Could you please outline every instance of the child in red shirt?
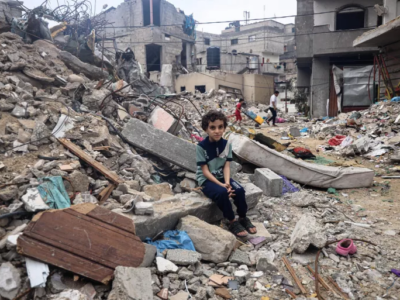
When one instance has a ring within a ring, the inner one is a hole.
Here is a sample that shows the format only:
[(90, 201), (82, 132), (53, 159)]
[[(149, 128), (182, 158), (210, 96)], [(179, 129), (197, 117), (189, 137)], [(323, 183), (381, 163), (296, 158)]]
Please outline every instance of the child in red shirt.
[(237, 123), (239, 120), (239, 127), (241, 124), (242, 118), (241, 113), (241, 109), (243, 105), (244, 107), (244, 99), (240, 99), (238, 104), (237, 104), (235, 113), (236, 121)]

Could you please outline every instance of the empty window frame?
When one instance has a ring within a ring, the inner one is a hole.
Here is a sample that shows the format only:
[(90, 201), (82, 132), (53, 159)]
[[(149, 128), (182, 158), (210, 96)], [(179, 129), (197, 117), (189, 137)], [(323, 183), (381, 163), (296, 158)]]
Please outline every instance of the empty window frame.
[(201, 93), (205, 93), (206, 91), (206, 86), (204, 85), (200, 85), (202, 86), (195, 86), (195, 90), (197, 90)]
[(337, 12), (336, 21), (336, 30), (343, 30), (360, 29), (365, 27), (366, 14), (364, 9), (356, 6), (350, 6), (345, 8), (344, 8)]
[(210, 38), (204, 38), (204, 44), (206, 45), (210, 45)]
[(231, 41), (231, 45), (237, 45), (238, 43), (238, 39), (232, 39)]
[(252, 35), (248, 37), (248, 41), (251, 42), (257, 41), (256, 40), (256, 35)]

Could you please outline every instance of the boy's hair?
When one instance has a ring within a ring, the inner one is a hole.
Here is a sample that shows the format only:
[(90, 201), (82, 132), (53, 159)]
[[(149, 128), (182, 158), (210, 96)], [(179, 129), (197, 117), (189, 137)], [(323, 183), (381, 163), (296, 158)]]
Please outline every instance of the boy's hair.
[(239, 102), (244, 102), (245, 101), (242, 97), (241, 99), (240, 97)]
[(203, 130), (205, 131), (208, 129), (209, 123), (214, 122), (217, 120), (219, 120), (223, 121), (225, 129), (227, 126), (227, 118), (222, 112), (214, 110), (212, 110), (210, 111), (202, 117), (202, 123), (201, 125)]
[(279, 91), (275, 91), (274, 94), (279, 94), (280, 92)]

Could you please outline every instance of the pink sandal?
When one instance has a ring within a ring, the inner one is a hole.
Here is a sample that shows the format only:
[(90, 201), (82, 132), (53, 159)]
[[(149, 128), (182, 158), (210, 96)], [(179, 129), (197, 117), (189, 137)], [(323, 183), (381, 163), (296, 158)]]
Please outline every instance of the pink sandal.
[(340, 241), (337, 246), (336, 249), (337, 254), (344, 256), (355, 254), (357, 252), (357, 248), (351, 239), (345, 239), (341, 241)]

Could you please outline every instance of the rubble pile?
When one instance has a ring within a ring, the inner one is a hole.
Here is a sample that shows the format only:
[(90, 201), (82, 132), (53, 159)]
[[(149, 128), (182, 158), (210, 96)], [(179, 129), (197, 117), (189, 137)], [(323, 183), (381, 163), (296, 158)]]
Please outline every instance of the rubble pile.
[[(0, 38), (0, 174), (0, 299), (113, 299), (209, 300), (233, 299), (242, 300), (289, 299), (294, 295), (299, 299), (316, 299), (315, 274), (304, 266), (314, 267), (317, 248), (323, 248), (319, 263), (319, 275), (326, 280), (330, 288), (320, 291), (325, 299), (334, 299), (340, 294), (349, 299), (399, 299), (400, 281), (395, 280), (400, 258), (395, 240), (399, 234), (397, 230), (384, 230), (388, 220), (375, 218), (353, 220), (355, 205), (344, 212), (345, 206), (325, 193), (304, 189), (298, 185), (283, 194), (282, 178), (272, 172), (240, 173), (242, 167), (238, 162), (232, 163), (232, 175), (244, 186), (249, 211), (248, 215), (259, 232), (239, 241), (227, 230), (220, 211), (197, 187), (194, 148), (194, 134), (201, 139), (201, 115), (211, 109), (221, 109), (228, 115), (233, 115), (237, 100), (222, 90), (201, 94), (157, 95), (164, 90), (144, 77), (132, 56), (116, 63), (118, 77), (107, 81), (109, 74), (103, 69), (84, 62), (70, 53), (62, 51), (48, 41), (38, 40), (31, 45), (24, 43), (21, 37), (11, 33), (1, 33)], [(363, 126), (360, 130), (372, 138), (390, 143), (398, 128), (392, 116), (398, 112), (395, 104), (386, 103), (381, 107), (374, 107), (355, 120)], [(343, 257), (337, 255), (334, 244), (324, 249), (325, 243), (346, 238), (361, 239), (377, 243), (356, 242), (358, 253)], [(328, 133), (357, 134), (358, 128), (342, 128), (336, 119), (314, 125), (313, 134)], [(261, 115), (267, 107), (260, 105), (248, 109)], [(257, 176), (274, 177), (266, 184)], [(283, 119), (295, 122), (297, 117), (286, 117), (282, 114)], [(380, 123), (367, 122), (379, 118)], [(244, 124), (255, 125), (250, 119)]]

